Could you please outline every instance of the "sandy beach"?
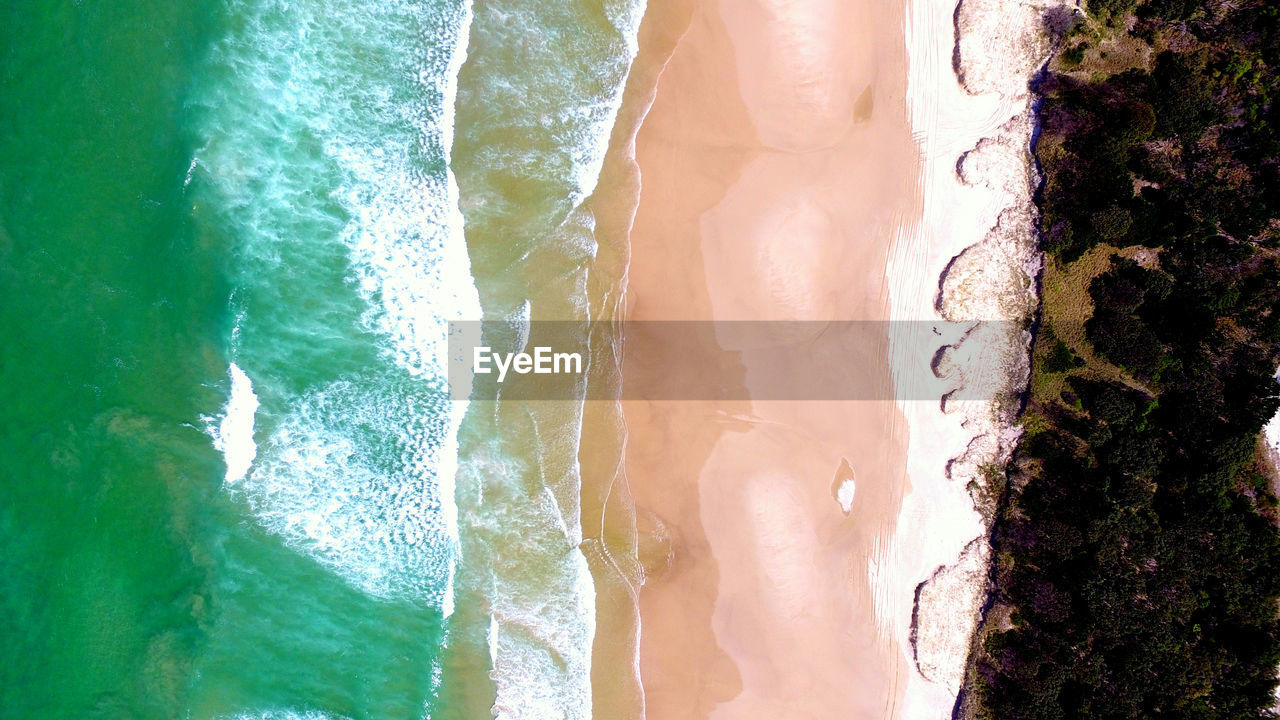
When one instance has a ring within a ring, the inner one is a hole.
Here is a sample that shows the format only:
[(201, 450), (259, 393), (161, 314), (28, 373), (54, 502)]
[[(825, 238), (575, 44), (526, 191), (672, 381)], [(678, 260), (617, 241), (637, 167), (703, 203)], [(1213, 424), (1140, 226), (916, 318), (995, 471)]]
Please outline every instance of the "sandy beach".
[[(625, 317), (629, 320), (887, 320), (886, 262), (894, 236), (920, 212), (917, 154), (905, 111), (906, 56), (902, 33), (904, 7), (895, 3), (697, 3), (658, 83), (657, 95), (635, 141), (642, 186), (630, 238)], [(872, 591), (871, 568), (891, 536), (906, 484), (905, 425), (895, 403), (880, 402), (626, 402), (625, 474), (636, 508), (645, 578), (640, 591), (640, 673), (648, 718), (892, 717), (905, 687), (906, 653), (876, 617), (883, 607)], [(858, 371), (877, 378), (889, 398), (888, 333), (882, 335)], [(638, 343), (627, 343), (623, 379), (655, 362)], [(848, 514), (832, 488), (843, 472), (854, 483)], [(705, 341), (732, 353), (735, 347), (709, 331)], [(745, 390), (760, 381), (746, 368)]]
[[(1017, 407), (1029, 376), (1029, 333), (1024, 329), (1037, 304), (1037, 279), (1042, 263), (1037, 241), (1033, 191), (1037, 180), (1030, 151), (1034, 123), (1030, 82), (1050, 52), (1045, 16), (1065, 5), (1017, 0), (963, 0), (957, 3), (916, 0), (910, 2), (907, 29), (910, 58), (909, 115), (921, 148), (924, 211), (919, 224), (896, 243), (889, 265), (893, 318), (902, 320), (999, 321), (949, 348), (958, 355), (977, 350), (995, 359), (988, 374), (943, 381), (983, 389), (984, 401), (901, 403), (910, 428), (907, 471), (913, 491), (905, 500), (881, 587), (896, 609), (890, 614), (895, 636), (907, 639), (913, 662), (900, 718), (911, 720), (952, 719), (972, 639), (985, 598), (990, 551), (990, 519), (995, 494), (989, 469), (1003, 467), (1018, 440)], [(903, 332), (894, 339), (895, 363), (938, 345), (924, 324), (894, 325)], [(915, 389), (899, 386), (899, 397), (929, 396)]]
[[(600, 246), (592, 317), (647, 321), (925, 321), (1020, 318), (1032, 297), (1016, 282), (1035, 273), (1031, 238), (1028, 92), (1025, 83), (1036, 65), (1017, 55), (1039, 19), (1027, 4), (1013, 23), (960, 30), (963, 79), (952, 66), (961, 12), (951, 2), (816, 2), (656, 0), (646, 10), (637, 57), (593, 206)], [(910, 387), (921, 375), (901, 368), (931, 356), (942, 342), (925, 323), (893, 325), (860, 342), (856, 361), (831, 364), (831, 374), (858, 372), (883, 391), (875, 401), (626, 401), (620, 409), (592, 405), (584, 443), (583, 524), (598, 597), (592, 686), (597, 715), (622, 718), (950, 718), (985, 583), (986, 528), (968, 483), (1012, 446), (1009, 418), (990, 403), (942, 405), (942, 388)], [(626, 341), (616, 369), (623, 383), (644, 381), (673, 362), (650, 343)], [(710, 357), (737, 362), (735, 341), (707, 326), (693, 341)], [(1012, 365), (1001, 392), (1017, 392), (1025, 337), (986, 339), (1004, 349)], [(745, 398), (769, 385), (768, 368), (747, 366), (739, 390)], [(1000, 50), (1009, 66), (982, 66), (984, 42)], [(984, 252), (1003, 219), (1002, 253)], [(1009, 17), (1008, 8), (982, 6), (971, 15)], [(619, 423), (626, 428), (623, 449), (607, 439)]]

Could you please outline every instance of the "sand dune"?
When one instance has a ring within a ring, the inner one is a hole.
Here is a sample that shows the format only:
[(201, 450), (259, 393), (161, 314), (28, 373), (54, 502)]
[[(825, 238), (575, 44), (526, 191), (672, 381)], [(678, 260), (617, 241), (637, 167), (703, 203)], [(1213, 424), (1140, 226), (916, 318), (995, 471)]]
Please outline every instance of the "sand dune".
[[(994, 371), (967, 380), (984, 388), (993, 401), (948, 403), (908, 402), (902, 406), (911, 430), (907, 465), (912, 489), (904, 503), (889, 567), (879, 579), (895, 607), (892, 614), (895, 636), (909, 639), (913, 663), (901, 717), (916, 720), (950, 719), (983, 596), (989, 555), (985, 468), (1002, 464), (1019, 436), (1013, 424), (1017, 398), (1028, 378), (1027, 336), (1021, 322), (1033, 312), (1040, 259), (1034, 231), (1031, 94), (1029, 82), (1049, 52), (1043, 17), (1053, 4), (1012, 0), (962, 0), (962, 4), (919, 0), (911, 2), (907, 31), (910, 49), (909, 115), (923, 154), (924, 213), (919, 225), (903, 235), (889, 263), (893, 316), (900, 319), (991, 320), (1012, 321), (969, 336), (955, 352), (995, 355)], [(893, 339), (896, 357), (913, 357), (920, 344), (937, 346), (937, 340), (907, 327)], [(902, 397), (915, 394), (900, 387)]]

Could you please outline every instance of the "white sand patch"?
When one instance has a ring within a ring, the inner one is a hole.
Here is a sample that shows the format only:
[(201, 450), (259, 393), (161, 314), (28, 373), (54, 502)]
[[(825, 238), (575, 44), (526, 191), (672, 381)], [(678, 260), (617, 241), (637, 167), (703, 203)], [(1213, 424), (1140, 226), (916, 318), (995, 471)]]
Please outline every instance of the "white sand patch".
[[(905, 499), (892, 547), (885, 549), (885, 565), (872, 579), (891, 614), (882, 620), (914, 657), (901, 717), (910, 720), (938, 720), (951, 717), (983, 598), (990, 553), (987, 524), (975, 501), (987, 483), (985, 468), (1005, 462), (1019, 435), (1013, 424), (1017, 397), (1029, 378), (1028, 334), (1021, 328), (1037, 304), (1035, 279), (1042, 264), (1035, 237), (1034, 170), (1030, 149), (1033, 126), (1030, 81), (1047, 58), (1049, 44), (1042, 15), (1057, 4), (1016, 0), (912, 0), (906, 22), (910, 57), (908, 106), (923, 156), (924, 216), (920, 226), (898, 238), (889, 265), (888, 276), (894, 320), (1007, 321), (968, 332), (940, 358), (949, 386), (981, 387), (987, 400), (943, 401), (943, 389), (909, 387), (911, 372), (898, 379), (898, 398), (938, 397), (936, 401), (905, 400), (901, 405), (910, 427), (908, 469), (911, 491)], [(926, 356), (945, 342), (924, 323), (901, 324), (892, 340), (895, 359)]]
[(843, 512), (847, 514), (851, 511), (855, 495), (856, 486), (853, 480), (849, 479), (842, 482), (839, 487), (836, 494), (837, 500), (841, 507)]

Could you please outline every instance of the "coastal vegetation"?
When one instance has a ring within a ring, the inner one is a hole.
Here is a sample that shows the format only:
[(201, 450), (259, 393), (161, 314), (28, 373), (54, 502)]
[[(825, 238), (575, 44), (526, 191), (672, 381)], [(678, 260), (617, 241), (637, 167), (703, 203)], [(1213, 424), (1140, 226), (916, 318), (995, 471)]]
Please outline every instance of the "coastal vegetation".
[(994, 528), (991, 600), (972, 657), (961, 704), (967, 716), (1005, 720), (1064, 718), (1272, 718), (1280, 650), (1280, 549), (1273, 469), (1259, 443), (1261, 429), (1280, 407), (1274, 376), (1280, 351), (1280, 107), (1280, 10), (1266, 1), (1094, 0), (1065, 35), (1040, 84), (1042, 128), (1035, 151), (1044, 179), (1038, 200), (1046, 265), (1023, 440), (1010, 465)]

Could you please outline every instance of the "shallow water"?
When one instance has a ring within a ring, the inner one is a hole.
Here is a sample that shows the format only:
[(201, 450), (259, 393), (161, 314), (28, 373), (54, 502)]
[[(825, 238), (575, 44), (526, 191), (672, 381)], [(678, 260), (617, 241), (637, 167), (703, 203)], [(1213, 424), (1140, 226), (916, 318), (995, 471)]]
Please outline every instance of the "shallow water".
[(22, 1), (0, 14), (7, 73), (0, 99), (0, 256), (3, 452), (9, 479), (0, 490), (0, 716), (29, 718), (370, 718), (589, 717), (593, 588), (580, 550), (577, 454), (582, 404), (475, 406), (449, 400), (444, 384), (445, 322), (460, 318), (585, 318), (585, 280), (594, 252), (590, 215), (578, 207), (593, 188), (634, 46), (639, 8), (620, 3), (465, 3), (460, 0), (229, 0), (197, 8), (140, 0), (119, 6)]

